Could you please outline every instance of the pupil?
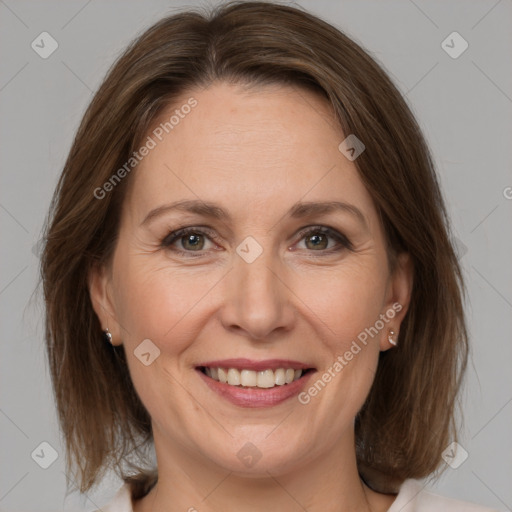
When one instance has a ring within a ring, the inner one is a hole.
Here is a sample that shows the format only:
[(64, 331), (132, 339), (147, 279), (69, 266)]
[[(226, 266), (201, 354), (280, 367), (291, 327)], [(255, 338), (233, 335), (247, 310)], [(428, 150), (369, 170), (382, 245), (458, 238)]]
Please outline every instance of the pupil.
[(322, 242), (325, 242), (325, 238), (324, 235), (320, 234), (314, 234), (316, 235), (312, 235), (309, 237), (309, 241), (312, 242), (313, 247), (321, 247)]
[[(200, 237), (197, 235), (192, 234), (185, 237), (186, 238), (185, 245), (190, 244), (192, 248), (193, 247), (197, 248), (200, 244)], [(195, 238), (195, 242), (194, 240)]]

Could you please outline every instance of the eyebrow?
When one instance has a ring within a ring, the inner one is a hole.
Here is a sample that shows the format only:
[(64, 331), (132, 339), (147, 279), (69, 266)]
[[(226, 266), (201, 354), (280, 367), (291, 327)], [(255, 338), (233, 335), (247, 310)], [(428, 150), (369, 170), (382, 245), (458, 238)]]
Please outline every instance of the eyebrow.
[[(141, 226), (147, 224), (154, 219), (170, 211), (176, 210), (191, 213), (210, 218), (225, 221), (231, 220), (229, 213), (219, 206), (214, 203), (197, 200), (182, 200), (171, 203), (162, 205), (150, 211), (141, 223)], [(299, 219), (316, 215), (323, 215), (342, 211), (351, 214), (368, 227), (368, 224), (364, 215), (356, 206), (348, 203), (337, 201), (329, 201), (327, 202), (299, 202), (294, 204), (290, 209), (287, 215), (292, 218)]]

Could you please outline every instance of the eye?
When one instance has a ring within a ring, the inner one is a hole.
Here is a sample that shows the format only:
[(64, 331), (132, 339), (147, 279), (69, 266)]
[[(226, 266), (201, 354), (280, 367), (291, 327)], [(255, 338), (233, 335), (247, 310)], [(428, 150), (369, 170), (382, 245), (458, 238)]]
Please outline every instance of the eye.
[[(185, 253), (189, 256), (196, 257), (201, 255), (192, 255), (191, 252), (200, 252), (205, 249), (206, 241), (214, 237), (213, 233), (208, 229), (204, 228), (201, 229), (193, 227), (176, 230), (170, 233), (161, 242), (162, 247), (168, 248), (182, 254)], [(172, 246), (177, 243), (178, 248)]]
[[(204, 256), (204, 251), (208, 251), (207, 242), (212, 242), (216, 237), (213, 231), (208, 228), (189, 227), (170, 232), (161, 242), (162, 247), (173, 251), (188, 257), (199, 257)], [(346, 249), (351, 250), (353, 249), (352, 245), (346, 236), (331, 228), (323, 226), (313, 226), (302, 230), (297, 236), (301, 236), (300, 241), (305, 240), (306, 250), (327, 254), (339, 252)], [(332, 245), (332, 241), (337, 242)]]
[[(298, 235), (302, 237), (300, 241), (305, 240), (306, 249), (316, 252), (320, 252), (329, 253), (338, 252), (344, 249), (352, 250), (353, 248), (351, 243), (346, 236), (331, 228), (323, 226), (314, 226), (301, 231)], [(338, 244), (330, 245), (330, 240), (334, 240)]]

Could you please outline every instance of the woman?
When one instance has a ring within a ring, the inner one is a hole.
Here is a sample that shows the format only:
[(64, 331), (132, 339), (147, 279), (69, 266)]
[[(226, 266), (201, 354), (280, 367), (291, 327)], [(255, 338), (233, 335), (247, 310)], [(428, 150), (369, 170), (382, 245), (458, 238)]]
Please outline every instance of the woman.
[[(428, 149), (409, 109), (382, 69), (355, 43), (328, 24), (301, 10), (281, 5), (251, 2), (227, 4), (207, 17), (189, 11), (161, 20), (132, 44), (109, 73), (84, 116), (60, 180), (50, 214), (42, 270), (47, 310), (47, 345), (59, 416), (66, 442), (69, 472), (74, 472), (84, 493), (111, 467), (126, 481), (105, 511), (309, 510), (406, 511), (488, 509), (431, 495), (416, 481), (444, 467), (444, 450), (457, 448), (454, 408), (467, 356), (467, 338), (462, 302), (463, 282), (450, 239), (445, 209)], [(156, 468), (148, 460), (147, 449), (155, 446)]]

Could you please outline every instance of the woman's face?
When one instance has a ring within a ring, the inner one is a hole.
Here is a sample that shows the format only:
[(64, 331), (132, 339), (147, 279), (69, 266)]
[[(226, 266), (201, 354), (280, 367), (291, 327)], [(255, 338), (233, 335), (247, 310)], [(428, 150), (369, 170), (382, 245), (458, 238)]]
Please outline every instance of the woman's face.
[[(120, 231), (111, 268), (91, 279), (91, 296), (102, 325), (111, 329), (114, 344), (124, 344), (133, 383), (152, 420), (157, 454), (185, 454), (202, 463), (250, 476), (269, 472), (275, 475), (353, 447), (353, 422), (371, 387), (380, 351), (393, 347), (388, 340), (389, 330), (395, 330), (395, 340), (410, 296), (410, 273), (403, 257), (395, 273), (390, 273), (382, 227), (375, 207), (352, 162), (337, 148), (344, 139), (327, 103), (309, 92), (278, 86), (250, 89), (218, 83), (205, 90), (191, 91), (161, 118), (164, 123), (179, 109), (179, 121), (165, 131), (157, 123), (149, 134), (155, 143), (133, 172), (123, 207)], [(198, 102), (193, 108), (181, 108), (192, 97)], [(190, 227), (188, 234), (172, 232)]]

